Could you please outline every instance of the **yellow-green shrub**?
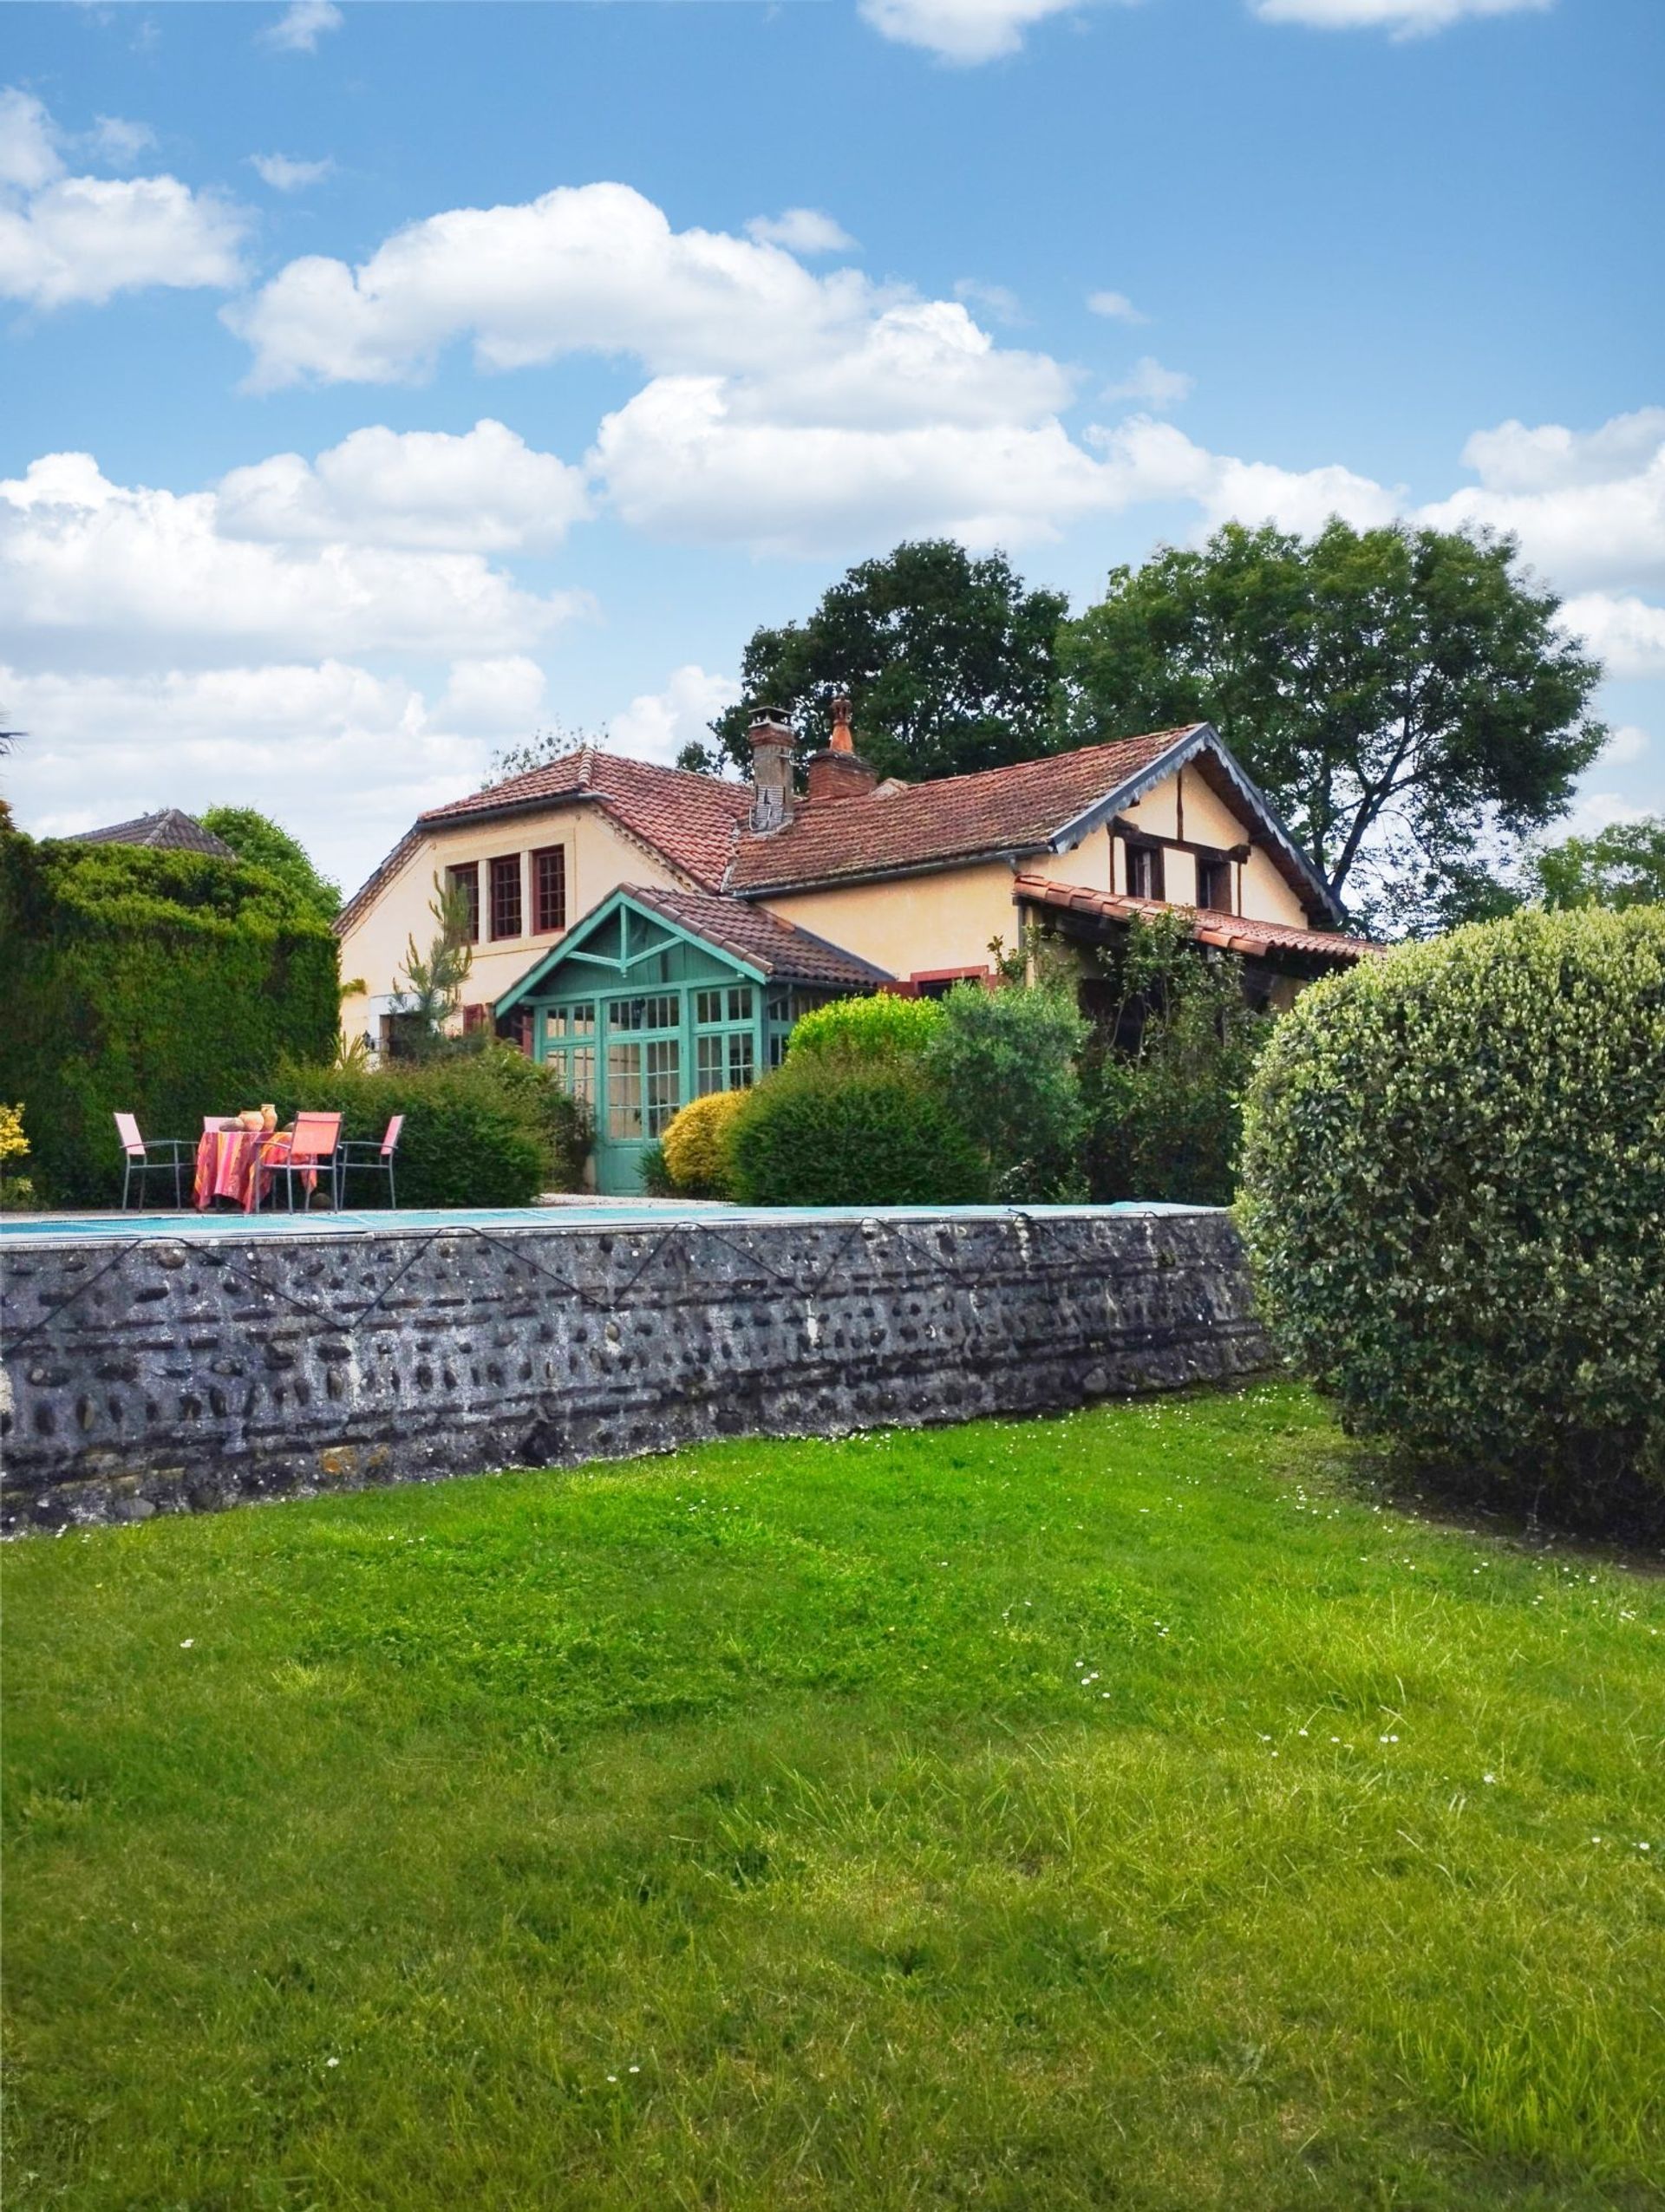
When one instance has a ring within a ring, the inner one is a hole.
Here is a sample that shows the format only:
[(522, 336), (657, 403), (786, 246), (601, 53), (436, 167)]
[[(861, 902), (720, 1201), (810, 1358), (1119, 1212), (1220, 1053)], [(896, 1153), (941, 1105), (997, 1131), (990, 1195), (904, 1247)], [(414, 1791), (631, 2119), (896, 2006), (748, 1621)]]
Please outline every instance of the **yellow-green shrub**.
[(728, 1146), (734, 1123), (748, 1096), (744, 1090), (715, 1092), (689, 1100), (671, 1119), (662, 1139), (664, 1167), (675, 1190), (690, 1196), (725, 1197), (732, 1195), (732, 1170)]

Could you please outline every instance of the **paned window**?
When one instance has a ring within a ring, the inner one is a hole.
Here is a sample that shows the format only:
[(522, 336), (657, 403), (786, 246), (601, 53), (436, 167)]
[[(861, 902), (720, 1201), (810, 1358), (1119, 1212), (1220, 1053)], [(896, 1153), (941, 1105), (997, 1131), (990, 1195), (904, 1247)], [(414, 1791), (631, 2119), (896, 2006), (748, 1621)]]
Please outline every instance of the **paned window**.
[(1126, 850), (1127, 891), (1130, 896), (1156, 899), (1165, 897), (1163, 858), (1160, 847), (1129, 844)]
[(494, 940), (519, 936), (523, 930), (521, 857), (518, 854), (493, 858), (489, 863), (490, 904), (490, 936)]
[(630, 1042), (610, 1045), (607, 1056), (608, 1136), (615, 1141), (639, 1140), (644, 1134), (643, 1121), (643, 1068), (641, 1047)]
[(532, 874), (533, 932), (542, 934), (560, 932), (566, 927), (566, 875), (565, 847), (558, 845), (533, 852), (530, 857)]
[(754, 1077), (754, 1039), (749, 1028), (741, 1030), (696, 1035), (695, 1094), (748, 1087)]
[(750, 1021), (753, 1016), (753, 994), (751, 986), (741, 985), (698, 991), (695, 995), (695, 1021), (701, 1027), (716, 1026), (727, 1022)]
[(676, 1028), (679, 1024), (679, 1000), (676, 993), (610, 1000), (607, 1006), (609, 1028), (613, 1031), (643, 1031)]
[(480, 877), (478, 862), (449, 868), (447, 871), (448, 887), (453, 895), (461, 894), (467, 917), (467, 943), (478, 943), (480, 936)]
[(1233, 911), (1233, 871), (1231, 862), (1223, 854), (1199, 854), (1197, 858), (1197, 904), (1198, 907), (1227, 913)]
[(676, 1039), (648, 1042), (643, 1048), (646, 1062), (647, 1134), (650, 1138), (660, 1138), (681, 1105), (680, 1044)]
[(548, 1015), (548, 1028), (550, 1036), (593, 1036), (596, 1027), (596, 1004), (592, 1001), (552, 1008)]

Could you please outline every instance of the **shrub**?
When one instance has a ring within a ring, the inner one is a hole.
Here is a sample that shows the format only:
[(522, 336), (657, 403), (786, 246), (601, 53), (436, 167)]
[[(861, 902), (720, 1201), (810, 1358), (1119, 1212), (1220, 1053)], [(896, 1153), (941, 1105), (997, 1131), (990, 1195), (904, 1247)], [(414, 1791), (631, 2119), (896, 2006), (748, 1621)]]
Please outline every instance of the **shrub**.
[(730, 1197), (734, 1185), (729, 1149), (735, 1119), (745, 1104), (747, 1093), (736, 1090), (715, 1092), (689, 1100), (672, 1119), (663, 1139), (663, 1154), (668, 1178), (674, 1190), (684, 1195), (718, 1198)]
[(985, 1158), (991, 1190), (1001, 1198), (1040, 1201), (1086, 1195), (1077, 1153), (1086, 1126), (1076, 1058), (1089, 1032), (1068, 989), (1056, 984), (1011, 985), (992, 991), (970, 982), (957, 985), (941, 1003), (941, 1020), (925, 1050), (924, 1065)]
[(646, 1145), (639, 1157), (638, 1170), (641, 1190), (647, 1196), (657, 1197), (674, 1197), (677, 1193), (666, 1166), (663, 1142), (656, 1140)]
[(791, 1031), (790, 1049), (792, 1054), (827, 1056), (876, 1061), (918, 1057), (941, 1029), (944, 1017), (940, 1002), (880, 993), (832, 1002), (803, 1015)]
[(1082, 1059), (1083, 1087), (1089, 1132), (1085, 1165), (1093, 1197), (1106, 1202), (1130, 1198), (1205, 1204), (1229, 1205), (1237, 1191), (1244, 1093), (1272, 1024), (1244, 1004), (1238, 965), (1194, 945), (1185, 915), (1133, 921), (1120, 948), (1105, 956), (1098, 1034)]
[[(524, 1206), (549, 1185), (551, 1127), (542, 1072), (505, 1047), (428, 1063), (399, 1063), (374, 1071), (349, 1065), (284, 1065), (269, 1093), (285, 1122), (298, 1110), (341, 1111), (343, 1139), (379, 1140), (394, 1113), (407, 1116), (396, 1158), (397, 1198), (401, 1207)], [(368, 1174), (349, 1177), (343, 1197), (354, 1209), (388, 1204), (386, 1178)]]
[(1399, 952), (1313, 988), (1277, 1026), (1250, 1091), (1242, 1217), (1272, 1325), (1356, 1430), (1382, 1434), (1425, 1460), (1470, 1465), (1524, 1501), (1540, 1499), (1586, 1519), (1631, 1511), (1649, 1481), (1665, 1491), (1665, 910), (1523, 914)]
[(767, 1204), (930, 1205), (973, 1202), (988, 1197), (987, 1171), (970, 1138), (924, 1073), (902, 1062), (793, 1053), (783, 1067), (748, 1093), (732, 1126), (731, 1148), (736, 1195), (748, 1203)]
[(121, 1160), (111, 1114), (130, 1109), (150, 1136), (193, 1136), (205, 1113), (231, 1111), (269, 1097), (273, 1072), (284, 1056), (325, 1057), (333, 1050), (338, 1026), (337, 943), (330, 928), (286, 886), (256, 866), (190, 852), (34, 840), (0, 831), (0, 936), (4, 946), (6, 1014), (0, 1024), (0, 1096), (25, 1102), (36, 1182), (54, 1204), (108, 1204), (121, 1190)]

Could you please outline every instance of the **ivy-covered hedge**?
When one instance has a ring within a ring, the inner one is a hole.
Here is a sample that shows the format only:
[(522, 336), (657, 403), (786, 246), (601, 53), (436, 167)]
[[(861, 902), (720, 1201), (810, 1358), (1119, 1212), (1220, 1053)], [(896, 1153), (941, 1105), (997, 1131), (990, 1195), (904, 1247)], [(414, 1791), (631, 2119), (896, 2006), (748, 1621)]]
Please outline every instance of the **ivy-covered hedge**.
[(1646, 1520), (1665, 1495), (1665, 909), (1520, 915), (1465, 930), (1315, 986), (1276, 1027), (1249, 1093), (1242, 1217), (1273, 1327), (1356, 1430), (1384, 1435), (1421, 1459), (1503, 1482), (1519, 1501), (1592, 1523)]
[(31, 839), (15, 831), (0, 831), (0, 972), (4, 973), (4, 1015), (0, 1020), (0, 1097), (23, 1102), (30, 1139), (33, 1177), (42, 1196), (54, 1204), (108, 1204), (121, 1193), (121, 1160), (112, 1113), (131, 1109), (147, 1135), (192, 1138), (206, 1113), (232, 1112), (269, 1099), (278, 1065), (287, 1056), (325, 1057), (334, 1049), (338, 1023), (338, 954), (334, 933), (285, 886), (257, 867), (194, 852)]
[[(579, 1111), (549, 1074), (506, 1046), (495, 1046), (428, 1062), (396, 1062), (382, 1070), (340, 1064), (281, 1067), (268, 1093), (284, 1123), (302, 1110), (342, 1113), (343, 1139), (380, 1141), (393, 1114), (406, 1115), (395, 1160), (396, 1197), (400, 1208), (519, 1206), (529, 1204), (544, 1190), (578, 1188), (588, 1134)], [(349, 1171), (343, 1203), (356, 1210), (388, 1205), (388, 1179), (379, 1173)]]

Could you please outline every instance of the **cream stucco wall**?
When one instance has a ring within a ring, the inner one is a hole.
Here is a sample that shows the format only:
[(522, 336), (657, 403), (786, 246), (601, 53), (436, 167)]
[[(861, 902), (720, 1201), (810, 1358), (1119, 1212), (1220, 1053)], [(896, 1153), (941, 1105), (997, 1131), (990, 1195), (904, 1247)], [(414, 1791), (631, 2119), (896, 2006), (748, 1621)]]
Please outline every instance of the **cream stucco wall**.
[(402, 989), (407, 945), (412, 936), (424, 951), (434, 933), (429, 909), (436, 876), (454, 866), (480, 863), (481, 935), (463, 995), (465, 1002), (490, 1003), (504, 995), (564, 934), (524, 932), (519, 937), (490, 940), (487, 860), (518, 854), (522, 866), (522, 923), (532, 921), (532, 885), (526, 855), (558, 844), (565, 850), (567, 923), (570, 927), (622, 883), (686, 888), (689, 880), (616, 827), (596, 805), (580, 801), (428, 835), (342, 942), (340, 970), (344, 980), (362, 979), (367, 991), (343, 1001), (343, 1034), (349, 1039), (376, 1034), (385, 1000)]

